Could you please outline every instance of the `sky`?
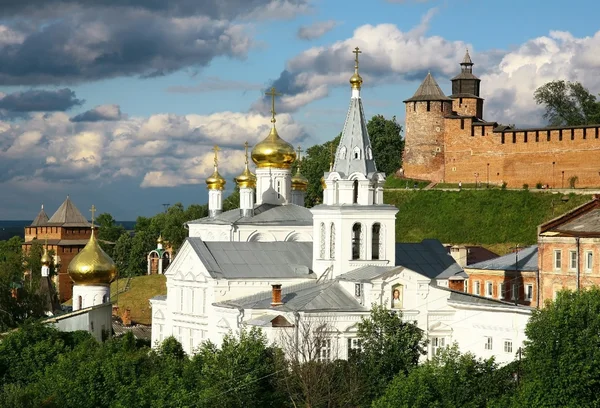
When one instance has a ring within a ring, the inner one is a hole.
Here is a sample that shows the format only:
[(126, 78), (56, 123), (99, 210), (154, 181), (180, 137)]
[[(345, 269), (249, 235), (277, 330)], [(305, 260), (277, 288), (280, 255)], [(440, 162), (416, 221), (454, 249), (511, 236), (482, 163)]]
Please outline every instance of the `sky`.
[(600, 2), (578, 0), (565, 7), (564, 1), (412, 0), (371, 0), (367, 2), (327, 0), (1, 0), (0, 17), (0, 219), (34, 219), (42, 203), (50, 216), (68, 195), (86, 216), (92, 204), (120, 220), (134, 220), (138, 215), (151, 216), (163, 210), (163, 203), (203, 204), (207, 201), (205, 179), (212, 173), (213, 145), (221, 146), (219, 171), (228, 179), (225, 196), (234, 188), (233, 178), (243, 170), (245, 140), (252, 146), (267, 136), (270, 126), (270, 99), (264, 94), (272, 85), (282, 94), (276, 101), (278, 133), (287, 141), (304, 148), (333, 139), (342, 129), (350, 96), (349, 78), (353, 71), (353, 48), (360, 47), (360, 71), (364, 81), (361, 93), (367, 117), (378, 114), (404, 122), (404, 104), (430, 70), (446, 94), (450, 94), (450, 78), (460, 72), (459, 64), (468, 48), (474, 63), (474, 73), (481, 78), (481, 95), (485, 100), (483, 119), (522, 126), (544, 125), (543, 110), (533, 101), (533, 91), (543, 84), (556, 79), (579, 81), (596, 95), (600, 92), (600, 33), (597, 22)]

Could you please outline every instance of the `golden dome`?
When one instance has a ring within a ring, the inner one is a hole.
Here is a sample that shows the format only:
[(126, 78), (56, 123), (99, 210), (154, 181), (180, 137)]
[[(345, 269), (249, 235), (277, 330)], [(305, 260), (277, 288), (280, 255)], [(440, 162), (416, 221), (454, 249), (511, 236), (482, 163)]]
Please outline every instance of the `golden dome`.
[(234, 179), (236, 183), (239, 188), (256, 188), (256, 176), (249, 170), (248, 163), (248, 142), (245, 142), (245, 167), (242, 173)]
[(78, 285), (108, 285), (114, 280), (117, 274), (116, 266), (114, 262), (102, 249), (99, 245), (95, 237), (94, 230), (87, 244), (72, 260), (69, 265), (67, 270), (74, 283)]
[(268, 136), (253, 148), (251, 156), (253, 161), (257, 166), (259, 168), (290, 168), (293, 163), (296, 159), (296, 152), (291, 144), (280, 138), (274, 125)]
[(292, 190), (302, 191), (306, 191), (307, 189), (308, 183), (308, 179), (301, 174), (299, 168), (298, 169), (298, 170), (294, 176), (292, 176), (291, 181), (291, 186)]
[(217, 166), (215, 166), (214, 171), (212, 175), (206, 179), (207, 188), (210, 190), (223, 190), (226, 183), (226, 180), (220, 175), (218, 171)]
[(158, 245), (159, 244), (162, 244), (163, 242), (162, 234), (159, 234), (159, 236), (157, 240)]
[(41, 258), (41, 261), (42, 265), (48, 266), (50, 265), (52, 261), (52, 257), (50, 256), (48, 252), (47, 247), (45, 247), (44, 250), (44, 252)]

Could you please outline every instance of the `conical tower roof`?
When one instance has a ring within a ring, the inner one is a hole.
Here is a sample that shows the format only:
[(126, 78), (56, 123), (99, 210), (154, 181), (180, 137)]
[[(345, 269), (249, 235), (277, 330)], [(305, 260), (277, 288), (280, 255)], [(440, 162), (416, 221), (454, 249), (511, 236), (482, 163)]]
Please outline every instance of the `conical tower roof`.
[(424, 101), (450, 101), (452, 100), (445, 95), (431, 74), (429, 72), (415, 93), (412, 97), (403, 102)]
[(31, 226), (40, 226), (45, 225), (47, 224), (49, 219), (46, 213), (45, 213), (43, 205), (42, 205), (40, 211), (35, 218), (32, 223)]
[(68, 195), (66, 199), (48, 221), (49, 224), (56, 224), (67, 227), (89, 227), (90, 225), (86, 219), (72, 202)]
[(461, 65), (474, 65), (472, 61), (469, 53), (467, 49), (464, 57), (462, 63), (461, 61)]

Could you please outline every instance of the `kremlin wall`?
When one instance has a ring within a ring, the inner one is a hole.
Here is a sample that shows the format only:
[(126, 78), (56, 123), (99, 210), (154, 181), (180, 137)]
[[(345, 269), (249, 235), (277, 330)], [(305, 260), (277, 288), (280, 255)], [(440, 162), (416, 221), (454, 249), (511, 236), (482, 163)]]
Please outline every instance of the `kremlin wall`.
[(577, 126), (573, 127), (519, 129), (483, 120), (483, 99), (479, 97), (480, 81), (472, 72), (473, 64), (468, 52), (461, 63), (461, 72), (452, 79), (452, 95), (446, 97), (433, 77), (429, 73), (412, 98), (406, 99), (405, 148), (403, 159), (403, 176), (409, 178), (451, 183), (471, 183), (478, 182), (499, 185), (506, 182), (508, 188), (522, 188), (525, 183), (532, 187), (539, 183), (555, 188), (568, 188), (570, 177), (578, 177), (575, 187), (600, 187), (600, 125)]

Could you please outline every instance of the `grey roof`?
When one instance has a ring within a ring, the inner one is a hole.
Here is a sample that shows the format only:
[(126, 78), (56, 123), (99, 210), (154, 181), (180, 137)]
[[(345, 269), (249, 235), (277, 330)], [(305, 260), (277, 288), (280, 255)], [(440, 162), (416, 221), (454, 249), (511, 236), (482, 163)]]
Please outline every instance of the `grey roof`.
[(345, 312), (364, 311), (368, 311), (357, 300), (343, 289), (338, 281), (326, 281), (328, 282), (316, 283), (312, 282), (282, 287), (282, 305), (275, 306), (271, 306), (272, 295), (270, 291), (263, 292), (257, 295), (216, 303), (217, 306), (228, 307), (239, 307), (253, 309), (268, 309), (280, 311), (302, 311), (306, 312), (329, 311)]
[(427, 277), (431, 279), (448, 279), (455, 276), (469, 277), (447, 251), (440, 241), (432, 239), (427, 239), (419, 243), (396, 243), (396, 257), (395, 264), (398, 266), (403, 266)]
[[(356, 172), (367, 175), (377, 172), (377, 170), (371, 147), (371, 143), (369, 137), (361, 98), (351, 98), (349, 108), (341, 136), (340, 142), (337, 148), (333, 171), (339, 173), (343, 177), (347, 177)], [(353, 151), (357, 146), (360, 151), (358, 159), (354, 159)]]
[(84, 217), (70, 199), (68, 195), (66, 199), (48, 221), (49, 224), (56, 224), (61, 225), (67, 227), (89, 227), (90, 225), (86, 218)]
[(461, 63), (461, 65), (474, 65), (472, 61), (469, 53), (467, 49), (466, 52), (466, 53)]
[(165, 301), (167, 300), (167, 295), (158, 295), (151, 298), (152, 300)]
[(537, 245), (532, 245), (521, 250), (516, 253), (511, 253), (500, 257), (470, 265), (466, 268), (471, 269), (496, 270), (506, 271), (508, 270), (531, 271), (538, 271), (538, 249)]
[(35, 218), (32, 223), (31, 226), (38, 226), (45, 225), (47, 224), (49, 219), (47, 215), (44, 210), (43, 205), (42, 205), (40, 211)]
[(520, 305), (518, 306), (513, 303), (491, 298), (467, 293), (450, 290), (445, 288), (439, 287), (439, 288), (447, 290), (451, 292), (449, 299), (450, 301), (482, 305), (496, 307), (505, 307), (509, 306), (530, 311), (532, 308), (525, 306)]
[(121, 323), (117, 321), (113, 321), (112, 328), (114, 332), (114, 336), (117, 337), (124, 335), (130, 331), (136, 339), (151, 340), (151, 326), (143, 325), (139, 324), (135, 324), (131, 326), (125, 326)]
[(412, 97), (403, 102), (420, 101), (451, 101), (453, 100), (445, 96), (445, 95), (431, 74), (429, 72), (415, 93)]
[(312, 242), (206, 242), (198, 238), (187, 238), (186, 241), (190, 244), (213, 278), (220, 279), (240, 279), (267, 278), (271, 279), (284, 278), (294, 278), (315, 279), (316, 275), (312, 271)]
[(274, 225), (312, 225), (312, 214), (310, 210), (304, 207), (293, 204), (279, 205), (263, 203), (263, 204), (255, 206), (253, 217), (242, 217), (239, 209), (230, 210), (222, 213), (213, 218), (207, 217), (189, 222), (186, 224), (223, 224), (246, 225), (260, 224), (263, 225), (267, 224)]
[(393, 270), (398, 269), (396, 266), (379, 266), (370, 265), (355, 269), (351, 271), (338, 276), (338, 279), (342, 280), (351, 281), (360, 281), (367, 282), (379, 277)]
[(600, 233), (600, 208), (596, 208), (562, 225), (560, 225), (555, 229), (559, 231), (570, 232), (574, 234), (581, 233)]
[[(452, 81), (462, 79), (468, 79), (480, 81), (480, 79), (471, 72), (465, 71), (461, 71), (460, 73), (451, 79)], [(464, 94), (464, 97), (471, 97), (476, 96), (472, 94)], [(460, 94), (456, 94), (452, 96), (455, 97), (459, 97), (462, 95)], [(482, 99), (484, 98), (480, 98), (478, 99)]]
[[(48, 239), (47, 242), (49, 245), (66, 246), (84, 246), (90, 241), (87, 239), (76, 239), (72, 240), (54, 239)], [(22, 244), (28, 245), (26, 244), (33, 244), (34, 240), (30, 240), (32, 241), (27, 241)], [(108, 241), (104, 241), (102, 242), (106, 242)]]
[[(262, 327), (272, 327), (273, 323), (273, 322), (277, 317), (282, 316), (279, 314), (262, 314), (264, 315), (257, 316), (243, 322), (247, 325), (257, 326)], [(290, 323), (284, 318), (287, 322), (286, 325)]]

